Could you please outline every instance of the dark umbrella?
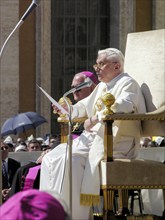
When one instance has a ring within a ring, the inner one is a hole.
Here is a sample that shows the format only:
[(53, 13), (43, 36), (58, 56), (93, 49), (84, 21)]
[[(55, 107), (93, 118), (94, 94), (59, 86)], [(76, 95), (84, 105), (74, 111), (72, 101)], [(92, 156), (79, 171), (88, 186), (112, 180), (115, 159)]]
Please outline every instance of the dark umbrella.
[(3, 125), (1, 129), (1, 135), (4, 136), (12, 134), (16, 135), (17, 134), (22, 133), (29, 129), (35, 129), (35, 128), (43, 123), (47, 122), (47, 120), (42, 116), (35, 112), (26, 112), (24, 113), (20, 113), (6, 120)]

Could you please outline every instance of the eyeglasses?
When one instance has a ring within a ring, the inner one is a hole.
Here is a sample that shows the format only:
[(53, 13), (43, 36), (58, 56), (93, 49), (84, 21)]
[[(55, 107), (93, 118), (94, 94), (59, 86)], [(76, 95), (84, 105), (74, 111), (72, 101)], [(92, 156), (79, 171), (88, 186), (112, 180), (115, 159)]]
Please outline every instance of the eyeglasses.
[[(97, 63), (93, 65), (94, 70), (96, 71), (97, 69), (101, 69), (108, 63), (101, 62), (99, 63)], [(113, 63), (118, 63), (116, 62), (110, 62)]]
[(99, 63), (97, 63), (93, 65), (93, 67), (96, 71), (98, 69), (102, 69), (102, 67), (107, 63), (101, 62)]

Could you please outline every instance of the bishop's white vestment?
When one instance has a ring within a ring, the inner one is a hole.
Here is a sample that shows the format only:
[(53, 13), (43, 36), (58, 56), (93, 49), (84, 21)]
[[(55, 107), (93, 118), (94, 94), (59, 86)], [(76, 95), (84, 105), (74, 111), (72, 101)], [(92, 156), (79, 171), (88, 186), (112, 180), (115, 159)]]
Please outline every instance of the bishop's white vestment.
[[(99, 204), (100, 183), (99, 166), (99, 161), (103, 158), (104, 150), (103, 140), (104, 130), (104, 125), (101, 120), (105, 107), (100, 102), (100, 97), (107, 92), (111, 93), (115, 98), (115, 102), (111, 108), (114, 113), (145, 113), (146, 111), (144, 99), (139, 86), (135, 80), (130, 77), (127, 73), (123, 73), (118, 76), (108, 83), (101, 82), (90, 95), (86, 98), (73, 105), (73, 110), (72, 117), (76, 118), (81, 117), (90, 117), (97, 114), (99, 121), (93, 128), (91, 132), (84, 131), (79, 137), (73, 140), (72, 149), (72, 219), (78, 220), (80, 219), (84, 220), (89, 218), (89, 210), (91, 205)], [(68, 192), (69, 192), (68, 184), (69, 180), (68, 165), (68, 154), (67, 150), (68, 148), (67, 144), (61, 144), (44, 156), (41, 166), (40, 189), (43, 190), (53, 190), (60, 194), (66, 203), (69, 204)], [(135, 158), (136, 147), (139, 146), (140, 140), (140, 121), (115, 121), (113, 124), (113, 134), (114, 138), (113, 142), (113, 154), (115, 158)]]

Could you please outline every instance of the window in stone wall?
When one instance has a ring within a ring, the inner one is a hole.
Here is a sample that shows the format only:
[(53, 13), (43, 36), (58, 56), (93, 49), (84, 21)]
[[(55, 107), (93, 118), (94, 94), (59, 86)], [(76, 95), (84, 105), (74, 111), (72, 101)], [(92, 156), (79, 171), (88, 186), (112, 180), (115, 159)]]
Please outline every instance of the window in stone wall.
[[(52, 11), (51, 31), (52, 59), (52, 95), (58, 100), (64, 93), (70, 89), (70, 85), (74, 74), (84, 70), (94, 71), (92, 67), (95, 62), (97, 54), (98, 49), (102, 49), (109, 46), (109, 7), (108, 0), (53, 0), (51, 9)], [(54, 123), (55, 124), (53, 119), (52, 127)]]

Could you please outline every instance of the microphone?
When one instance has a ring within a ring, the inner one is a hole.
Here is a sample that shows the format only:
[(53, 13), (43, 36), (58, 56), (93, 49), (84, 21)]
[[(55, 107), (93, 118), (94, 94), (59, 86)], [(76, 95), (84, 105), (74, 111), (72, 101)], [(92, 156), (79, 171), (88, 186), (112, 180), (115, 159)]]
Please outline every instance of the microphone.
[(21, 19), (24, 23), (25, 20), (30, 14), (39, 4), (41, 0), (32, 0), (32, 2), (25, 13), (24, 14)]
[(72, 89), (75, 89), (75, 91), (79, 90), (86, 87), (90, 87), (93, 83), (91, 79), (90, 78), (86, 78), (84, 82)]
[(12, 31), (7, 38), (2, 46), (1, 50), (0, 51), (0, 59), (1, 59), (3, 52), (8, 42), (11, 37), (19, 27), (23, 24), (25, 20), (29, 15), (39, 4), (41, 0), (32, 0), (32, 2), (22, 17), (16, 25)]
[(84, 82), (77, 86), (76, 86), (70, 90), (66, 93), (65, 92), (64, 96), (68, 96), (67, 95), (75, 92), (82, 89), (83, 88), (90, 87), (93, 83), (91, 79), (87, 77)]

